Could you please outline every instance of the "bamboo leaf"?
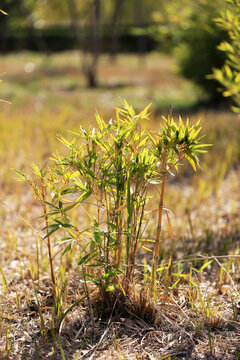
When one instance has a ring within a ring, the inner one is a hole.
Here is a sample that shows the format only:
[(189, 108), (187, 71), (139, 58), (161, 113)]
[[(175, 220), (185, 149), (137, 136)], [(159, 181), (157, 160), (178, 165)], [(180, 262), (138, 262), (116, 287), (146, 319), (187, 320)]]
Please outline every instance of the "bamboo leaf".
[(60, 319), (59, 326), (60, 327), (64, 319), (71, 310), (86, 298), (87, 298), (87, 295), (84, 296), (78, 300), (67, 309), (64, 313)]
[(34, 164), (32, 164), (32, 168), (33, 168), (35, 174), (39, 176), (41, 179), (42, 175), (42, 174), (39, 168)]
[(76, 240), (73, 240), (65, 249), (62, 254), (63, 257), (67, 252), (71, 250), (76, 243)]
[(170, 287), (168, 288), (171, 290), (173, 290), (177, 285), (180, 281), (182, 279), (177, 279), (175, 283)]
[(11, 102), (1, 99), (0, 100), (0, 101), (8, 104), (11, 104)]
[(152, 249), (147, 248), (146, 246), (142, 246), (142, 248), (150, 252), (152, 252)]
[(78, 171), (74, 172), (74, 173), (70, 175), (69, 180), (71, 180), (78, 177), (80, 174), (80, 173), (81, 172)]
[(72, 238), (76, 239), (77, 238), (75, 234), (70, 230), (67, 228), (66, 229), (66, 230)]
[(196, 165), (194, 161), (191, 157), (186, 154), (185, 155), (185, 156), (187, 160), (194, 170), (195, 172), (196, 170)]
[(199, 270), (194, 268), (193, 269), (193, 270), (199, 273), (201, 272), (210, 265), (213, 261), (214, 260), (210, 260), (204, 264)]
[(15, 169), (12, 170), (15, 172), (18, 176), (19, 174), (20, 179), (18, 180), (27, 180), (27, 176), (23, 173)]
[(90, 254), (88, 254), (84, 256), (77, 264), (77, 266), (79, 266), (83, 264), (90, 258)]
[(150, 104), (146, 106), (146, 107), (140, 114), (140, 115), (142, 118), (146, 117), (146, 116), (148, 113), (149, 108), (151, 107), (152, 103), (150, 103)]
[(70, 210), (74, 208), (78, 205), (79, 205), (80, 202), (75, 202), (77, 203), (73, 203), (73, 204), (66, 207), (64, 207), (64, 212), (68, 212)]
[(59, 229), (59, 225), (55, 225), (55, 227), (43, 237), (43, 239), (47, 239), (48, 238)]
[(63, 238), (60, 240), (55, 244), (54, 243), (54, 247), (57, 246), (61, 245), (67, 242), (72, 241), (72, 238), (65, 238), (67, 237)]
[(49, 205), (49, 206), (54, 208), (58, 210), (59, 208), (53, 204), (47, 201), (43, 201), (42, 199), (42, 203)]
[(3, 288), (4, 293), (5, 293), (7, 284), (7, 281), (1, 266), (0, 267), (0, 272), (2, 276), (2, 280)]

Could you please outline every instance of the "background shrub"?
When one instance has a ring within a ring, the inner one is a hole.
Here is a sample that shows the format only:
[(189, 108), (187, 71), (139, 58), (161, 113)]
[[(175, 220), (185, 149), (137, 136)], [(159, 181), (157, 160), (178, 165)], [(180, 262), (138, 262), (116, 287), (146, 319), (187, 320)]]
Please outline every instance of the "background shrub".
[(158, 34), (157, 38), (167, 37), (165, 42), (169, 45), (164, 49), (173, 52), (179, 63), (181, 74), (193, 81), (201, 87), (211, 102), (217, 103), (223, 99), (218, 90), (218, 82), (214, 79), (208, 79), (206, 76), (212, 73), (212, 69), (221, 67), (224, 63), (226, 56), (216, 47), (220, 42), (228, 38), (227, 32), (224, 28), (220, 28), (215, 22), (215, 18), (219, 16), (219, 11), (224, 5), (224, 0), (219, 0), (212, 2), (204, 0), (191, 1), (187, 0), (183, 2), (175, 1), (165, 5), (164, 12), (164, 19), (155, 15), (157, 21), (161, 21), (163, 25), (153, 28), (152, 31)]

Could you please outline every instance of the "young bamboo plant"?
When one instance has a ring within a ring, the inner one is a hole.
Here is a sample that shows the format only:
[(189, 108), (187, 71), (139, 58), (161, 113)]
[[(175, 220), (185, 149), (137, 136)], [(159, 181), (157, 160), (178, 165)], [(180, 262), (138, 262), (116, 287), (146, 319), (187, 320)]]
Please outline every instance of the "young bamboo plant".
[(155, 242), (152, 265), (152, 278), (151, 291), (155, 299), (156, 285), (156, 278), (157, 280), (156, 272), (159, 265), (160, 251), (160, 243), (162, 224), (164, 205), (164, 195), (167, 176), (174, 168), (177, 169), (184, 157), (190, 164), (195, 172), (200, 163), (197, 154), (206, 152), (205, 147), (209, 146), (209, 144), (202, 144), (201, 141), (204, 136), (198, 137), (199, 132), (201, 131), (200, 122), (199, 120), (195, 125), (190, 126), (188, 118), (185, 125), (180, 116), (178, 124), (174, 122), (172, 115), (173, 108), (171, 105), (168, 118), (164, 118), (164, 125), (159, 132), (151, 133), (147, 133), (152, 143), (152, 152), (159, 162), (159, 172), (161, 176), (160, 195), (158, 211), (157, 225)]
[[(71, 234), (74, 238), (67, 250), (69, 250), (76, 241), (83, 245), (83, 238), (89, 237), (87, 243), (84, 247), (78, 265), (91, 266), (92, 270), (85, 275), (96, 283), (108, 290), (113, 289), (116, 285), (117, 274), (123, 273), (128, 282), (133, 280), (134, 270), (139, 242), (141, 238), (144, 211), (147, 200), (147, 191), (151, 179), (156, 178), (160, 181), (156, 168), (157, 159), (149, 150), (147, 145), (148, 139), (146, 132), (141, 130), (141, 121), (147, 117), (148, 107), (137, 116), (133, 109), (125, 101), (125, 108), (116, 110), (116, 119), (106, 124), (102, 118), (97, 114), (96, 119), (98, 127), (87, 131), (81, 128), (80, 133), (76, 135), (81, 139), (78, 146), (75, 138), (71, 143), (61, 137), (58, 138), (70, 149), (69, 157), (55, 157), (56, 168), (52, 171), (58, 179), (62, 178), (70, 180), (71, 185), (63, 191), (56, 188), (56, 181), (49, 183), (52, 191), (56, 194), (54, 198), (65, 197), (61, 201), (62, 209), (58, 211), (58, 218), (56, 218), (57, 210), (55, 209), (48, 215), (53, 216), (52, 221), (63, 226), (71, 227)], [(92, 226), (88, 229), (79, 230), (77, 225), (72, 223), (67, 212), (83, 204), (86, 199), (96, 207), (95, 215), (92, 219)], [(71, 194), (72, 198), (70, 206), (65, 206), (69, 200), (65, 194)]]
[[(42, 173), (35, 166), (35, 173), (40, 179), (40, 183), (45, 186), (36, 189), (35, 182), (31, 181), (24, 175), (20, 173), (33, 187), (38, 198), (43, 204), (46, 234), (45, 239), (51, 251), (50, 238), (58, 234), (58, 239), (55, 245), (66, 246), (62, 253), (64, 255), (77, 244), (79, 250), (77, 264), (82, 270), (84, 280), (93, 282), (104, 292), (113, 290), (122, 284), (120, 277), (125, 279), (125, 284), (133, 283), (138, 251), (142, 245), (143, 226), (145, 215), (145, 208), (150, 199), (148, 191), (152, 183), (160, 187), (160, 194), (157, 230), (152, 265), (152, 292), (155, 288), (159, 258), (160, 244), (164, 199), (164, 193), (167, 176), (185, 157), (195, 170), (199, 163), (196, 153), (204, 152), (205, 144), (201, 144), (202, 137), (197, 138), (201, 128), (198, 123), (190, 127), (188, 120), (185, 125), (180, 117), (178, 125), (172, 119), (172, 108), (159, 132), (148, 132), (142, 129), (142, 121), (148, 117), (149, 105), (140, 114), (136, 114), (132, 107), (124, 101), (124, 109), (116, 109), (116, 118), (111, 120), (107, 123), (96, 113), (96, 119), (97, 127), (86, 130), (81, 127), (79, 133), (75, 133), (75, 138), (71, 142), (59, 135), (59, 139), (68, 149), (69, 153), (65, 156), (54, 155), (54, 165)], [(49, 259), (52, 281), (54, 286), (53, 257), (50, 251)], [(84, 225), (87, 217), (89, 218), (87, 227)]]

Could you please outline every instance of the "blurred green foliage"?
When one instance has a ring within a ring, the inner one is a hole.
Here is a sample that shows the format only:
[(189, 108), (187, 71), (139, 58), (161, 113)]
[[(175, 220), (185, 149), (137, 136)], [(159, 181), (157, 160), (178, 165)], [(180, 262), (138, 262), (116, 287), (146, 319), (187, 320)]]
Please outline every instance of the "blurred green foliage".
[(160, 13), (154, 13), (154, 20), (162, 24), (154, 28), (159, 39), (165, 36), (166, 41), (165, 45), (167, 50), (172, 52), (178, 60), (182, 75), (192, 80), (197, 84), (200, 85), (211, 101), (215, 103), (221, 101), (221, 96), (217, 90), (218, 84), (215, 79), (208, 79), (207, 75), (211, 73), (213, 67), (220, 67), (224, 64), (225, 58), (225, 54), (221, 53), (217, 47), (219, 43), (228, 37), (226, 29), (218, 27), (214, 20), (219, 14), (219, 9), (223, 8), (225, 4), (224, 0), (217, 0), (213, 2), (208, 0), (184, 0), (182, 1), (174, 0), (164, 5), (164, 11)]
[(223, 95), (227, 97), (232, 97), (237, 106), (232, 109), (238, 112), (240, 111), (240, 0), (225, 0), (226, 5), (225, 9), (221, 12), (220, 17), (216, 18), (216, 22), (220, 29), (223, 29), (228, 32), (229, 36), (229, 40), (221, 42), (217, 49), (221, 50), (225, 54), (227, 58), (224, 65), (221, 69), (214, 69), (213, 75), (212, 77), (219, 81), (222, 85), (225, 91), (223, 91)]

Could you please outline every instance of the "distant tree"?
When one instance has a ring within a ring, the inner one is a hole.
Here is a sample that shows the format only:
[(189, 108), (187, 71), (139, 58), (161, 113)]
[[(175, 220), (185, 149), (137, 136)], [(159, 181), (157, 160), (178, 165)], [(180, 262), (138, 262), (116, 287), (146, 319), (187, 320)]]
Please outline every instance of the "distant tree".
[[(92, 4), (87, 6), (84, 10), (79, 10), (76, 0), (68, 0), (69, 10), (72, 25), (77, 41), (81, 57), (81, 67), (84, 74), (87, 80), (88, 87), (97, 87), (97, 74), (98, 60), (100, 52), (100, 26), (101, 4), (100, 0), (93, 0)], [(87, 23), (89, 31), (86, 34), (86, 26), (83, 30), (84, 19), (86, 25), (86, 19), (83, 18), (87, 18)], [(90, 56), (86, 55), (90, 54)]]
[(97, 70), (98, 60), (100, 52), (100, 14), (101, 16), (100, 0), (93, 0), (93, 5), (91, 17), (91, 60), (87, 70), (87, 74), (88, 82), (89, 87), (96, 87), (97, 85)]

